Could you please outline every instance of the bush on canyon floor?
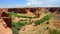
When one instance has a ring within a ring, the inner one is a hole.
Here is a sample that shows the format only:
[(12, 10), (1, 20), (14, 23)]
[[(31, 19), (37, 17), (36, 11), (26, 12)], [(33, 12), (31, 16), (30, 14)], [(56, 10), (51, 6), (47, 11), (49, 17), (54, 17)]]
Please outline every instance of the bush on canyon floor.
[(38, 18), (38, 16), (35, 16), (33, 17), (25, 15), (26, 16), (18, 15), (20, 13), (8, 12), (8, 13), (12, 18), (13, 14), (15, 17), (21, 18), (19, 17), (26, 18)]
[(35, 22), (36, 25), (39, 25), (47, 20), (50, 20), (48, 19), (52, 16), (50, 15), (51, 14), (47, 15), (41, 19), (36, 21)]
[(13, 22), (12, 24), (12, 28), (13, 34), (18, 34), (18, 32), (21, 28), (21, 27), (25, 26), (25, 23), (20, 22), (16, 23)]
[(53, 30), (49, 29), (49, 34), (60, 34), (60, 30), (54, 29)]

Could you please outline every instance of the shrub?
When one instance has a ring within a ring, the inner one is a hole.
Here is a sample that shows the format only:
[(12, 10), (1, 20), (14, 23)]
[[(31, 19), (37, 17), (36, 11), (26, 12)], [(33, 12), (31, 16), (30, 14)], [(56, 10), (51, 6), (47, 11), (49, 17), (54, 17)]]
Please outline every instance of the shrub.
[(60, 30), (54, 29), (53, 30), (49, 29), (49, 34), (60, 34)]
[(48, 19), (52, 16), (50, 15), (46, 15), (46, 16), (39, 20), (35, 21), (36, 26), (37, 25), (41, 25), (39, 24), (42, 23), (47, 20), (50, 20)]
[(16, 23), (12, 22), (12, 30), (13, 34), (18, 34), (18, 32), (21, 28), (21, 27), (25, 26), (25, 23), (21, 22)]
[(38, 16), (35, 16), (33, 17), (25, 15), (26, 16), (18, 15), (20, 13), (8, 12), (8, 14), (12, 17), (13, 14), (15, 17), (21, 18), (19, 17), (26, 18), (38, 18)]

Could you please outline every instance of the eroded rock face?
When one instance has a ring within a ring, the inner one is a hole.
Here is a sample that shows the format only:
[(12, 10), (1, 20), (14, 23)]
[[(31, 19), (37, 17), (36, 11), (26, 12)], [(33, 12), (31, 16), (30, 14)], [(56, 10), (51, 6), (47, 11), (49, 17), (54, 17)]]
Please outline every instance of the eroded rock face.
[(1, 13), (2, 17), (9, 17), (9, 15), (7, 13), (3, 12), (2, 11), (2, 15)]
[(3, 19), (9, 28), (12, 28), (12, 22), (11, 18), (3, 18)]
[(8, 14), (7, 13), (8, 9), (4, 8), (3, 8), (1, 9), (0, 10), (0, 34), (12, 34), (12, 29), (11, 31), (12, 25), (12, 23), (11, 25), (12, 21)]
[(49, 10), (50, 12), (54, 12), (58, 9), (56, 8), (50, 8)]
[(8, 11), (9, 12), (21, 13), (26, 13), (25, 8), (9, 8)]
[(2, 24), (6, 24), (5, 23), (3, 19), (0, 19), (0, 34), (12, 34), (12, 31), (9, 27), (5, 28), (6, 27)]
[(2, 17), (2, 18), (5, 22), (10, 29), (12, 25), (12, 21), (8, 14), (4, 12), (3, 11), (1, 15)]
[(34, 13), (34, 11), (35, 13), (37, 9), (35, 8), (31, 8), (30, 11)]

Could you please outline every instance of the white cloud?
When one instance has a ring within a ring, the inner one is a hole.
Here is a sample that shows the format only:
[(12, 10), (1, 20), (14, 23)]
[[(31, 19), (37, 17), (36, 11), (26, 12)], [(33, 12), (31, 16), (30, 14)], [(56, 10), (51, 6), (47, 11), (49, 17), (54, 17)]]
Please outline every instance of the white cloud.
[[(28, 1), (24, 4), (20, 6), (24, 7), (22, 6), (27, 7), (33, 6), (34, 8), (34, 6), (37, 7), (54, 7), (60, 5), (56, 3), (60, 3), (59, 0), (26, 0)], [(18, 4), (17, 6), (19, 6)]]
[(59, 2), (59, 0), (28, 0), (28, 3), (27, 1), (26, 5), (35, 6), (47, 6), (48, 7), (53, 6), (57, 6), (59, 4), (55, 4)]
[(31, 3), (27, 3), (27, 5), (31, 5)]
[(44, 2), (37, 0), (39, 1), (35, 0), (28, 0), (27, 4), (28, 3), (31, 3), (29, 4), (34, 5), (43, 4)]

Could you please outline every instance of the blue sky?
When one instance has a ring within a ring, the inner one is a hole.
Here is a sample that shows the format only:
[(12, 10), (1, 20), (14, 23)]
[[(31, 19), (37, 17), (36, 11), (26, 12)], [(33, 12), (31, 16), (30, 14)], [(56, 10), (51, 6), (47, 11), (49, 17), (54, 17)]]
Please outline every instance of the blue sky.
[(60, 7), (60, 0), (0, 0), (0, 8), (5, 8), (8, 7), (6, 8), (17, 7)]

